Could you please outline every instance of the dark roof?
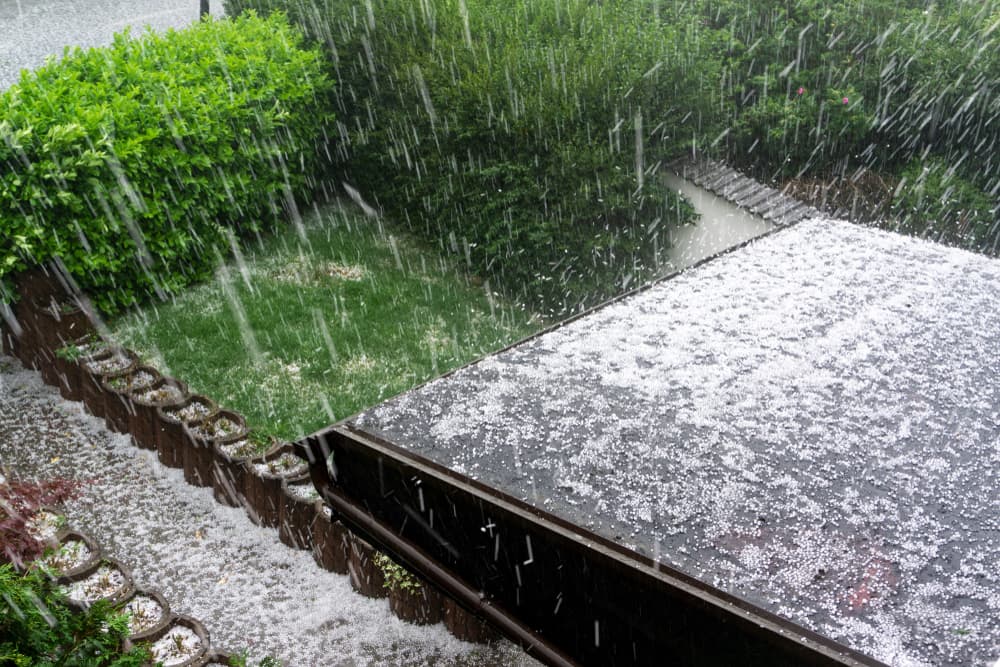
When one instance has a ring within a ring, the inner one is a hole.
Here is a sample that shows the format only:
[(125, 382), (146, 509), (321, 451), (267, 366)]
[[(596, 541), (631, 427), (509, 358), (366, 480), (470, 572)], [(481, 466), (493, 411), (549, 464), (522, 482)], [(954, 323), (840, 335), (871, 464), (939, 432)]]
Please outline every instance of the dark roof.
[(811, 220), (785, 229), (571, 323), (387, 402), (353, 420), (354, 425), (680, 569), (890, 664), (983, 664), (1000, 656), (1000, 285), (1000, 261), (901, 236), (828, 220)]

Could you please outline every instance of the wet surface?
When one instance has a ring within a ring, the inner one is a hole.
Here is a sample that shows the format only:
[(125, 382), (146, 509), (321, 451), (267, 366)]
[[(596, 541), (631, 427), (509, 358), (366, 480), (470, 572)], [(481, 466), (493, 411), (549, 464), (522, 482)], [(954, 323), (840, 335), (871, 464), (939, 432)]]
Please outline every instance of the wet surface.
[(354, 425), (750, 600), (891, 665), (989, 665), (1000, 653), (1000, 527), (996, 490), (1000, 487), (1000, 289), (1000, 262), (966, 252), (837, 222), (814, 220), (786, 229), (596, 313), (394, 399), (352, 421)]
[[(158, 31), (174, 28), (183, 28), (198, 19), (200, 0), (0, 0), (0, 90), (5, 89), (18, 80), (22, 69), (33, 69), (43, 64), (48, 56), (61, 56), (66, 45), (87, 48), (109, 44), (114, 34), (131, 25), (133, 34), (140, 34), (148, 26)], [(211, 0), (210, 9), (214, 16), (223, 16), (222, 0)]]
[(775, 226), (760, 217), (754, 215), (676, 175), (665, 172), (663, 177), (665, 184), (672, 190), (681, 192), (691, 203), (700, 217), (696, 224), (683, 226), (672, 230), (670, 235), (671, 247), (669, 257), (673, 269), (678, 270), (686, 268), (705, 258), (772, 230)]

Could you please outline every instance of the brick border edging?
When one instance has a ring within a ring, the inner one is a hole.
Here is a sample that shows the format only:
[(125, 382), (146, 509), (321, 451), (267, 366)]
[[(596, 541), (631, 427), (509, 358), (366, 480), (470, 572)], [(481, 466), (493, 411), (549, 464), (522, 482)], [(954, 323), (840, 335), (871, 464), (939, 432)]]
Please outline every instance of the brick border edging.
[[(365, 581), (384, 581), (383, 574), (372, 558), (360, 559), (354, 564), (355, 574), (340, 569), (340, 563), (352, 563), (351, 555), (364, 541), (338, 521), (331, 521), (331, 531), (342, 531), (344, 537), (339, 543), (326, 541), (322, 553), (316, 549), (314, 532), (318, 521), (324, 521), (328, 506), (316, 500), (311, 517), (304, 516), (302, 509), (286, 510), (294, 501), (288, 495), (282, 482), (280, 494), (272, 500), (277, 506), (277, 523), (273, 527), (287, 537), (281, 541), (291, 547), (310, 551), (317, 566), (332, 572), (348, 576), (355, 591), (368, 597), (390, 597), (390, 611), (403, 621), (420, 624), (441, 619), (451, 634), (464, 642), (489, 643), (499, 638), (499, 634), (484, 621), (464, 609), (428, 583), (411, 574), (423, 587), (427, 587), (435, 594), (416, 597), (406, 591), (386, 587), (382, 590), (373, 590), (371, 586), (361, 584)], [(61, 391), (67, 386), (66, 373), (69, 366), (82, 373), (83, 364), (59, 358), (49, 341), (69, 341), (68, 334), (50, 331), (42, 332), (36, 330), (31, 310), (35, 305), (25, 299), (20, 306), (22, 331), (19, 337), (14, 336), (0, 320), (0, 351), (19, 359), (26, 368), (39, 371), (44, 383), (58, 388), (64, 400), (75, 400)], [(252, 504), (248, 491), (253, 477), (259, 477), (250, 463), (253, 459), (226, 461), (213, 455), (215, 471), (212, 478), (225, 484), (224, 480), (245, 479), (244, 488), (235, 490), (248, 517), (260, 525), (260, 512)], [(136, 420), (128, 420), (129, 430), (121, 431), (107, 423), (107, 415), (95, 415), (95, 410), (85, 404), (86, 412), (104, 419), (109, 430), (129, 435), (133, 445), (142, 448), (133, 429)], [(100, 401), (121, 399), (116, 395), (109, 394), (101, 382), (92, 388), (101, 394)], [(233, 496), (234, 488), (214, 492), (216, 502), (226, 505), (219, 499)], [(118, 347), (118, 351), (126, 356), (139, 358), (133, 351)], [(164, 430), (157, 428), (157, 449), (160, 453), (159, 439)], [(184, 438), (184, 450), (191, 446), (190, 438)], [(329, 552), (338, 548), (343, 550), (342, 556)], [(81, 331), (74, 331), (74, 340), (79, 339)], [(121, 428), (122, 422), (117, 419), (115, 425)], [(163, 375), (165, 380), (180, 381)], [(161, 458), (161, 464), (173, 467)], [(115, 346), (108, 341), (104, 341), (110, 348)]]
[[(147, 589), (137, 586), (127, 565), (107, 555), (102, 545), (90, 534), (67, 525), (46, 543), (62, 545), (68, 538), (83, 541), (91, 552), (91, 556), (83, 565), (69, 572), (53, 576), (56, 585), (65, 586), (77, 581), (85, 580), (94, 575), (102, 566), (111, 565), (117, 568), (124, 578), (124, 586), (115, 596), (97, 599), (93, 601), (109, 600), (116, 611), (122, 611), (129, 602), (141, 595), (153, 598), (161, 607), (162, 615), (156, 623), (144, 630), (129, 635), (123, 642), (122, 649), (127, 650), (136, 643), (143, 642), (154, 643), (179, 622), (196, 626), (202, 632), (196, 632), (202, 640), (202, 648), (197, 656), (186, 663), (194, 667), (217, 661), (227, 665), (233, 654), (212, 646), (209, 630), (197, 619), (172, 612), (169, 603), (157, 589)], [(67, 597), (68, 607), (77, 614), (94, 603), (75, 601)], [(51, 512), (57, 512), (52, 508), (38, 508), (33, 515), (44, 509)]]

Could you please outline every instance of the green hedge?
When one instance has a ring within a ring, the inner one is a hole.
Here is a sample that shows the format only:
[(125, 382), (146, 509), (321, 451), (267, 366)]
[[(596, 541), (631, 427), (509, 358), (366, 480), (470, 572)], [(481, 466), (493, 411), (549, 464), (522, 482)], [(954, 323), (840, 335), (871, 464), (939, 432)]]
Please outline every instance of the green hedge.
[(260, 224), (279, 220), (288, 204), (312, 191), (332, 120), (330, 99), (333, 88), (318, 51), (303, 49), (301, 35), (278, 13), (264, 20), (249, 14), (236, 19), (200, 22), (187, 30), (131, 37), (128, 33), (117, 35), (110, 47), (70, 52), (29, 74), (0, 96), (0, 291), (0, 300), (10, 301), (10, 274), (57, 257), (103, 311), (112, 312), (154, 293), (169, 294), (211, 270), (217, 248), (229, 246), (231, 238), (256, 231)]
[[(696, 13), (712, 28), (730, 35), (723, 57), (728, 75), (724, 81), (731, 97), (725, 105), (734, 131), (728, 136), (728, 159), (761, 175), (785, 178), (800, 175), (850, 177), (866, 168), (902, 184), (892, 204), (898, 218), (885, 224), (996, 256), (1000, 250), (1000, 0), (754, 0), (692, 0), (683, 13)], [(939, 197), (924, 197), (924, 190), (935, 189), (942, 163), (950, 167)], [(924, 173), (920, 189), (914, 189), (915, 179)], [(975, 212), (958, 208), (972, 204)]]
[(344, 178), (368, 203), (409, 224), (413, 231), (466, 258), (472, 268), (509, 293), (551, 313), (563, 313), (600, 300), (651, 274), (667, 245), (669, 227), (692, 219), (693, 211), (674, 193), (668, 192), (654, 174), (657, 162), (676, 155), (699, 133), (705, 133), (719, 101), (717, 58), (705, 57), (715, 45), (714, 33), (701, 31), (697, 25), (675, 26), (658, 19), (656, 4), (637, 0), (602, 3), (580, 0), (376, 0), (362, 5), (350, 0), (226, 0), (227, 11), (284, 9), (327, 52), (339, 83), (336, 110), (343, 123), (339, 152)]
[(1000, 255), (1000, 202), (995, 202), (970, 180), (957, 175), (956, 170), (939, 158), (924, 160), (914, 159), (902, 173), (892, 204), (896, 230), (913, 235), (931, 238), (937, 241), (961, 247), (975, 248), (992, 255)]

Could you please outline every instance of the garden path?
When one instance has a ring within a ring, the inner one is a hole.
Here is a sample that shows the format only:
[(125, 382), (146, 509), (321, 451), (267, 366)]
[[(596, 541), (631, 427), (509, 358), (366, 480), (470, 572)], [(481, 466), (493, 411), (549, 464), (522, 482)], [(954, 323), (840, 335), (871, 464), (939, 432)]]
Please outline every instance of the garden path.
[(518, 648), (506, 642), (486, 648), (458, 641), (440, 625), (420, 627), (404, 623), (391, 614), (386, 600), (367, 599), (353, 592), (347, 577), (319, 569), (308, 552), (292, 550), (279, 542), (276, 531), (254, 526), (241, 510), (216, 505), (210, 490), (187, 486), (180, 471), (162, 467), (153, 454), (133, 447), (126, 436), (109, 433), (101, 421), (85, 413), (81, 404), (63, 401), (53, 388), (45, 386), (36, 372), (24, 370), (17, 361), (0, 355), (0, 467), (22, 478), (68, 477), (88, 481), (81, 497), (67, 505), (69, 523), (92, 534), (110, 554), (131, 567), (138, 586), (161, 589), (175, 612), (192, 615), (206, 624), (214, 646), (236, 651), (249, 648), (251, 659), (273, 654), (289, 666), (348, 665), (515, 665), (532, 663)]

